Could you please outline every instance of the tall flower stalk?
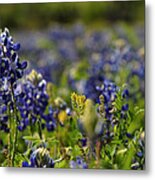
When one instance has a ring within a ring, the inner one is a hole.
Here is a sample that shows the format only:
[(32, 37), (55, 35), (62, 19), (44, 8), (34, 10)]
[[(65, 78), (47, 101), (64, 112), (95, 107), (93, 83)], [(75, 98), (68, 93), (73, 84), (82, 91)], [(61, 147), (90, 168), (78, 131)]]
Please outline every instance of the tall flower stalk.
[(8, 113), (4, 110), (1, 114), (3, 122), (1, 129), (5, 130), (4, 131), (9, 133), (8, 138), (9, 142), (8, 159), (8, 165), (10, 166), (14, 166), (15, 155), (17, 144), (18, 131), (17, 128), (19, 121), (18, 112), (16, 104), (16, 100), (17, 96), (15, 92), (16, 92), (16, 88), (18, 83), (18, 80), (22, 78), (24, 74), (24, 71), (27, 66), (27, 62), (26, 61), (20, 62), (19, 55), (18, 57), (18, 52), (20, 48), (20, 44), (18, 43), (14, 43), (13, 39), (10, 35), (9, 31), (6, 27), (2, 33), (1, 32), (0, 39), (0, 76), (1, 80), (0, 85), (0, 99), (1, 101), (0, 106), (3, 110), (6, 106), (6, 109), (8, 109)]

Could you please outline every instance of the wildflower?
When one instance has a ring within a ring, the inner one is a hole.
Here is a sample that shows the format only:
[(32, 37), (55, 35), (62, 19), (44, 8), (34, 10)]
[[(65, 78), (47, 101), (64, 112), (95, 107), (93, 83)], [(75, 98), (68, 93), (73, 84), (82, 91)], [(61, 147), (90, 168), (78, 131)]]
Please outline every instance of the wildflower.
[(36, 167), (40, 168), (38, 167), (47, 168), (53, 168), (54, 166), (54, 162), (52, 158), (50, 157), (49, 152), (47, 149), (43, 148), (39, 148), (35, 150), (30, 156), (30, 163), (26, 161), (22, 162), (22, 167)]
[(82, 146), (83, 147), (87, 145), (87, 138), (83, 138), (79, 139), (79, 140)]
[(99, 112), (100, 118), (98, 116), (98, 121), (99, 121), (96, 125), (96, 132), (98, 135), (102, 135), (104, 130), (104, 133), (106, 137), (106, 138), (110, 138), (111, 135), (110, 130), (112, 127), (112, 121), (114, 118), (114, 112), (115, 110), (113, 106), (113, 103), (115, 100), (116, 99), (119, 88), (112, 82), (99, 75), (96, 75), (89, 78), (86, 84), (85, 91), (87, 97), (91, 99), (95, 102), (99, 104), (97, 111)]
[(121, 118), (126, 118), (126, 112), (128, 111), (129, 107), (129, 105), (128, 104), (124, 104), (122, 107), (121, 112)]
[(126, 104), (122, 106), (122, 111), (127, 111), (129, 107), (129, 106), (130, 105)]
[(18, 98), (17, 100), (18, 108), (19, 109), (22, 120), (20, 122), (20, 126), (19, 124), (18, 128), (21, 132), (23, 130), (28, 126), (26, 125), (35, 124), (36, 121), (40, 121), (41, 124), (41, 119), (44, 119), (46, 122), (46, 126), (48, 131), (51, 131), (55, 129), (55, 123), (53, 118), (53, 114), (51, 110), (49, 110), (48, 114), (45, 114), (45, 111), (47, 107), (48, 103), (48, 95), (46, 89), (46, 82), (42, 77), (42, 75), (37, 73), (36, 71), (32, 70), (32, 71), (28, 76), (27, 74), (27, 79), (23, 85), (22, 86), (22, 92)]
[(57, 118), (57, 119), (61, 126), (63, 126), (66, 121), (71, 114), (71, 110), (67, 105), (67, 104), (62, 98), (58, 97), (54, 100), (55, 109)]
[(48, 114), (43, 116), (43, 118), (46, 122), (46, 124), (45, 124), (47, 129), (49, 132), (54, 130), (56, 127), (56, 120), (54, 116), (54, 111), (51, 106), (48, 108)]
[(9, 130), (8, 123), (7, 121), (8, 117), (7, 111), (13, 112), (15, 109), (16, 99), (18, 95), (16, 94), (15, 93), (16, 87), (18, 83), (18, 80), (22, 78), (24, 74), (24, 70), (25, 70), (27, 66), (27, 62), (26, 61), (20, 62), (20, 59), (18, 55), (18, 52), (20, 48), (20, 44), (18, 43), (14, 43), (13, 39), (10, 35), (9, 31), (6, 27), (3, 32), (0, 35), (0, 110), (2, 107), (2, 111), (0, 113), (0, 127), (1, 131), (2, 129), (6, 132), (10, 131)]
[(92, 100), (90, 99), (85, 99), (87, 98), (83, 95), (78, 95), (75, 93), (74, 92), (71, 96), (72, 106), (73, 108), (76, 112), (79, 118), (79, 122), (78, 123), (80, 128), (81, 126), (81, 131), (84, 131), (89, 138), (91, 139), (95, 136), (94, 131), (96, 125), (97, 119), (95, 107)]
[(69, 164), (70, 164), (70, 168), (75, 168), (73, 169), (77, 168), (86, 169), (88, 168), (88, 164), (87, 166), (86, 162), (84, 162), (84, 161), (81, 157), (77, 156), (76, 159), (76, 161), (72, 160), (71, 160)]
[(58, 115), (58, 119), (62, 125), (63, 123), (64, 125), (64, 121), (65, 122), (67, 118), (67, 114), (66, 111), (60, 111)]
[(23, 73), (27, 66), (27, 62), (26, 61), (20, 62), (19, 55), (18, 57), (18, 52), (20, 48), (20, 44), (19, 43), (15, 43), (13, 42), (13, 38), (11, 37), (8, 29), (6, 27), (4, 31), (4, 32), (1, 33), (0, 38), (0, 65), (1, 63), (0, 70), (0, 77), (3, 78), (7, 78), (7, 82), (8, 80), (10, 84), (12, 84), (14, 83), (23, 76)]
[(124, 89), (122, 93), (122, 97), (125, 98), (129, 97), (129, 93), (128, 89)]
[(86, 97), (83, 95), (77, 95), (76, 93), (72, 93), (71, 98), (72, 106), (74, 110), (79, 114), (77, 115), (82, 115), (84, 110), (85, 106)]

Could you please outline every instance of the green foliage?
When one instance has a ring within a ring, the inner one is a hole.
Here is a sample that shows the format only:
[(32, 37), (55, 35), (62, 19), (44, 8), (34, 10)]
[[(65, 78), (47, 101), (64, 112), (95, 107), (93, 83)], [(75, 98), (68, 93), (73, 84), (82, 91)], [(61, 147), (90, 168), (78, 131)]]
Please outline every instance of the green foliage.
[[(132, 2), (99, 2), (67, 3), (57, 3), (27, 4), (21, 5), (23, 4), (15, 4), (7, 5), (1, 4), (0, 7), (1, 27), (6, 26), (6, 24), (10, 24), (11, 27), (20, 28), (30, 29), (35, 28), (43, 28), (48, 26), (52, 23), (66, 23), (66, 24), (75, 22), (80, 20), (87, 24), (91, 24), (97, 21), (104, 21), (108, 22), (119, 21), (127, 21), (132, 22), (143, 21), (144, 17), (144, 1), (138, 1)], [(43, 18), (43, 21), (39, 20)], [(136, 15), (135, 13), (136, 10)]]
[(132, 121), (129, 126), (128, 128), (128, 132), (132, 134), (133, 133), (137, 130), (144, 126), (144, 109), (140, 109), (139, 107), (135, 107), (132, 115)]

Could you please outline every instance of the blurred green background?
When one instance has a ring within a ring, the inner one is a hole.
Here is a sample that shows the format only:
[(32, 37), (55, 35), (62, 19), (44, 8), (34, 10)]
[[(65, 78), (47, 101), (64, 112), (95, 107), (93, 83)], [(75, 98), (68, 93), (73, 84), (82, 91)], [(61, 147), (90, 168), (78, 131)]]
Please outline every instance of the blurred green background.
[(145, 1), (134, 1), (106, 2), (102, 2), (87, 2), (57, 3), (24, 4), (0, 4), (0, 28), (4, 28), (6, 25), (8, 28), (12, 28), (23, 29), (21, 28), (28, 29), (45, 28), (55, 23), (70, 24), (77, 22), (82, 22), (88, 25), (93, 24), (99, 22), (99, 24), (110, 24), (116, 22), (120, 22), (124, 21), (130, 23), (144, 23), (144, 7)]

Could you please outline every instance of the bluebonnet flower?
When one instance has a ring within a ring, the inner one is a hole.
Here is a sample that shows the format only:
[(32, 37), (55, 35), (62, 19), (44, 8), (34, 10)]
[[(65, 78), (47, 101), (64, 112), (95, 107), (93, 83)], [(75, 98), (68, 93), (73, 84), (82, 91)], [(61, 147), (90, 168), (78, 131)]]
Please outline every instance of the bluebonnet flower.
[[(50, 59), (45, 61), (45, 64), (42, 64), (42, 66), (37, 68), (37, 71), (42, 74), (44, 78), (47, 82), (51, 82), (55, 84), (55, 85), (59, 85), (61, 76), (60, 75), (60, 71), (62, 74), (65, 68), (63, 63), (61, 61), (61, 63), (55, 60), (53, 60), (50, 56)], [(35, 64), (33, 65), (31, 66), (35, 68), (36, 68), (36, 64)], [(42, 57), (45, 58), (45, 57), (46, 56)]]
[(23, 161), (22, 163), (22, 167), (31, 167), (31, 165), (28, 165), (30, 164), (26, 161)]
[(133, 161), (131, 167), (131, 168), (135, 170), (138, 169), (144, 169), (145, 163), (145, 134), (143, 130), (142, 133), (141, 131), (138, 137), (134, 137), (134, 139), (136, 146), (136, 153), (133, 159)]
[(128, 111), (129, 107), (129, 105), (128, 104), (124, 104), (122, 107), (121, 112), (121, 116), (119, 117), (126, 119), (126, 112)]
[[(100, 45), (99, 46), (102, 35), (101, 36), (102, 33), (90, 37), (88, 45), (89, 49), (90, 49), (88, 57), (90, 66), (89, 70), (90, 74), (90, 76), (103, 76), (103, 75), (114, 81), (121, 81), (119, 72), (120, 73), (125, 67), (127, 73), (126, 76), (126, 83), (128, 83), (129, 87), (129, 88), (133, 89), (133, 93), (131, 90), (130, 97), (134, 100), (136, 99), (135, 95), (137, 92), (141, 92), (142, 97), (144, 94), (144, 77), (145, 73), (144, 57), (143, 48), (140, 49), (132, 48), (130, 44), (126, 39), (125, 37), (121, 37), (123, 38), (117, 40), (112, 43), (112, 47), (107, 41), (105, 45), (104, 44)], [(133, 76), (136, 76), (139, 80), (139, 89), (135, 90), (134, 90), (132, 82)], [(91, 41), (93, 42), (92, 44), (91, 46)]]
[(79, 140), (82, 146), (83, 147), (87, 145), (87, 138), (84, 138), (84, 137), (80, 139)]
[(99, 103), (99, 96), (102, 95), (104, 96), (104, 104), (106, 112), (106, 116), (107, 118), (111, 116), (111, 105), (113, 101), (114, 101), (116, 97), (116, 93), (117, 93), (119, 88), (112, 82), (108, 80), (101, 76), (93, 76), (95, 77), (90, 77), (87, 82), (85, 88), (85, 93), (87, 97), (92, 99), (93, 100), (97, 103)]
[(67, 104), (62, 98), (58, 97), (55, 99), (54, 100), (54, 104), (53, 115), (57, 121), (57, 124), (58, 122), (61, 126), (65, 126), (64, 125), (69, 116), (71, 116), (71, 111), (70, 106), (69, 108)]
[(44, 120), (45, 118), (46, 123), (47, 124), (45, 124), (47, 129), (49, 132), (54, 130), (56, 127), (56, 120), (54, 116), (55, 111), (51, 108), (53, 107), (49, 107), (49, 111), (48, 114), (43, 116)]
[(4, 132), (7, 132), (5, 133), (9, 132), (8, 123), (8, 116), (6, 115), (0, 115), (0, 130), (4, 130)]
[(6, 81), (3, 81), (3, 79), (0, 79), (0, 130), (5, 130), (3, 131), (7, 132), (9, 131), (8, 124), (8, 114), (7, 116), (8, 106), (9, 102), (11, 102), (11, 95), (7, 87), (6, 86)]
[(70, 166), (70, 168), (75, 168), (73, 169), (77, 168), (86, 169), (88, 168), (88, 164), (87, 166), (86, 162), (84, 162), (84, 161), (81, 157), (77, 156), (75, 161), (73, 160), (71, 160), (69, 164)]
[(48, 95), (46, 91), (46, 82), (42, 77), (42, 75), (33, 70), (28, 76), (27, 74), (27, 79), (24, 84), (23, 82), (21, 89), (21, 92), (18, 97), (17, 101), (18, 109), (22, 118), (18, 127), (18, 128), (21, 132), (23, 130), (29, 125), (35, 124), (36, 121), (40, 121), (41, 124), (43, 118), (46, 122), (46, 126), (48, 131), (51, 131), (55, 129), (55, 121), (53, 117), (53, 113), (51, 109), (49, 109), (49, 113), (45, 115), (45, 111), (48, 105)]
[(129, 96), (129, 90), (128, 89), (124, 89), (122, 93), (122, 97), (124, 98), (128, 98)]
[(25, 70), (27, 66), (27, 62), (26, 61), (20, 62), (19, 55), (18, 57), (18, 52), (20, 48), (20, 44), (18, 43), (14, 43), (13, 39), (10, 35), (9, 31), (6, 27), (2, 33), (1, 32), (0, 39), (0, 127), (1, 131), (2, 129), (6, 132), (10, 131), (9, 130), (8, 124), (7, 119), (8, 121), (8, 116), (7, 111), (10, 111), (10, 114), (14, 109), (13, 104), (15, 103), (15, 99), (16, 99), (14, 92), (15, 91), (18, 80), (22, 78), (24, 74), (24, 70)]
[[(117, 109), (114, 105), (117, 98), (118, 94), (120, 91), (120, 89), (116, 84), (100, 75), (96, 75), (89, 78), (86, 84), (85, 89), (85, 93), (87, 96), (87, 97), (92, 99), (97, 103), (99, 104), (98, 111), (99, 115), (99, 119), (103, 119), (101, 120), (103, 121), (99, 120), (95, 128), (95, 131), (97, 135), (97, 137), (102, 137), (100, 138), (104, 141), (109, 141), (113, 138), (114, 134), (113, 129), (114, 131), (114, 126), (119, 123), (118, 118), (117, 116), (116, 118), (116, 110), (120, 116), (119, 118), (121, 118), (126, 119), (127, 115), (127, 110), (128, 112), (129, 107), (128, 103), (124, 103), (120, 109)], [(127, 88), (122, 91), (121, 96), (122, 102), (128, 98), (129, 96), (129, 92)]]
[(13, 39), (10, 35), (8, 29), (5, 28), (4, 32), (1, 33), (0, 40), (0, 65), (1, 63), (0, 70), (0, 77), (2, 78), (6, 77), (9, 82), (9, 83), (13, 84), (15, 82), (23, 76), (23, 72), (26, 67), (27, 67), (27, 63), (26, 61), (20, 62), (19, 55), (18, 57), (18, 52), (20, 48), (20, 44), (19, 43), (15, 43), (14, 44)]
[(126, 104), (122, 106), (122, 111), (127, 111), (129, 107), (129, 106), (130, 105)]
[(90, 34), (87, 38), (85, 44), (86, 48), (89, 53), (94, 52), (102, 52), (102, 51), (107, 45), (108, 43), (109, 45), (109, 41), (111, 37), (109, 33), (107, 32), (94, 32)]
[(118, 91), (118, 87), (111, 81), (100, 75), (94, 75), (96, 76), (91, 76), (87, 81), (85, 87), (85, 93), (87, 97), (92, 99), (93, 100), (97, 103), (99, 103), (99, 97), (102, 93), (104, 96), (106, 104), (107, 103), (109, 102), (107, 101), (112, 101), (117, 97), (115, 96), (117, 91)]
[(97, 76), (92, 76), (88, 79), (86, 83), (85, 88), (84, 95), (85, 93), (86, 97), (91, 98), (93, 101), (98, 102), (98, 98), (102, 91), (103, 91), (104, 87), (105, 86), (101, 86), (103, 85), (104, 77), (99, 75)]
[(24, 161), (22, 163), (22, 167), (27, 167), (42, 168), (40, 167), (45, 168), (53, 168), (54, 166), (54, 162), (52, 158), (50, 157), (49, 152), (47, 149), (43, 148), (39, 148), (35, 150), (35, 152), (34, 150), (30, 156), (30, 162)]
[[(58, 76), (57, 72), (62, 73), (66, 68), (68, 66), (75, 64), (75, 61), (80, 61), (81, 58), (88, 59), (90, 66), (90, 75), (98, 74), (103, 75), (114, 81), (116, 80), (120, 82), (121, 80), (117, 74), (124, 68), (129, 71), (129, 75), (128, 79), (129, 87), (133, 87), (130, 81), (132, 78), (132, 74), (140, 78), (140, 89), (143, 94), (144, 90), (144, 75), (145, 69), (144, 62), (144, 58), (139, 51), (141, 49), (133, 48), (129, 42), (127, 35), (123, 31), (123, 36), (116, 27), (116, 33), (118, 33), (119, 39), (115, 40), (111, 43), (111, 33), (107, 30), (96, 32), (88, 33), (84, 31), (84, 27), (77, 24), (77, 25), (70, 29), (66, 28), (63, 28), (59, 26), (53, 27), (47, 30), (47, 33), (43, 32), (39, 32), (35, 33), (27, 32), (28, 36), (24, 39), (23, 44), (23, 52), (26, 54), (31, 52), (32, 61), (34, 65), (31, 67), (36, 68), (44, 75), (44, 78), (48, 81), (52, 80), (56, 84), (60, 82), (60, 76)], [(54, 45), (54, 51), (49, 47), (45, 50), (41, 49), (39, 39), (44, 40), (48, 44)], [(23, 33), (19, 35), (17, 34), (18, 38), (22, 37), (23, 41)], [(32, 59), (37, 59), (38, 59), (37, 63)], [(131, 93), (131, 98), (135, 94)], [(44, 57), (44, 63), (42, 60)], [(50, 68), (53, 71), (49, 71)], [(48, 67), (45, 66), (48, 64)], [(70, 80), (69, 83), (70, 86)], [(76, 89), (73, 90), (76, 91)]]
[(142, 156), (143, 158), (143, 152), (139, 151), (139, 153), (138, 151), (136, 155), (141, 158)]
[(129, 133), (126, 133), (126, 136), (129, 138), (133, 138), (133, 135)]

